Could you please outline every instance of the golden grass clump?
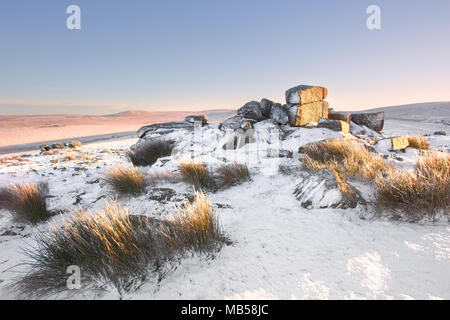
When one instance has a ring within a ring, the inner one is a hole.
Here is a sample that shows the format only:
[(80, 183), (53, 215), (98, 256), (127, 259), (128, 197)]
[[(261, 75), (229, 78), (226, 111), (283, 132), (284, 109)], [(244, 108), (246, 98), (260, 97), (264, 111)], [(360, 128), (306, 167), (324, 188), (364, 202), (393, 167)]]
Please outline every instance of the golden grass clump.
[(178, 168), (180, 172), (182, 180), (193, 185), (196, 189), (202, 189), (206, 190), (214, 187), (213, 179), (205, 163), (201, 163), (188, 159), (189, 160), (184, 160), (180, 162)]
[(442, 210), (447, 216), (450, 205), (450, 156), (447, 152), (435, 151), (427, 151), (417, 160), (415, 169), (401, 170), (391, 170), (383, 175), (378, 175), (376, 179), (376, 184), (378, 193), (379, 205), (383, 208), (400, 209), (409, 215), (412, 220), (419, 219), (425, 214), (432, 216)]
[(408, 136), (409, 147), (411, 147), (420, 150), (428, 150), (429, 148), (430, 143), (429, 142), (424, 136)]
[(309, 168), (315, 170), (319, 170), (325, 168), (329, 169), (334, 172), (339, 171), (343, 174), (353, 176), (357, 176), (366, 179), (374, 179), (378, 173), (388, 170), (390, 167), (384, 160), (382, 156), (371, 152), (362, 144), (353, 139), (345, 138), (339, 139), (329, 139), (321, 141), (317, 143), (306, 145), (304, 148), (305, 157), (302, 162)]
[(25, 183), (23, 184), (15, 184), (9, 187), (0, 190), (0, 209), (5, 209), (9, 210), (17, 221), (36, 224), (49, 218), (46, 202), (47, 188), (45, 184), (38, 185), (31, 183)]
[(116, 192), (122, 195), (137, 195), (145, 191), (145, 183), (144, 178), (141, 172), (138, 168), (134, 167), (127, 167), (120, 165), (112, 168), (106, 175), (104, 179)]
[(247, 165), (234, 162), (229, 164), (225, 164), (221, 166), (217, 169), (217, 176), (218, 174), (216, 185), (221, 188), (225, 188), (233, 186), (241, 183), (250, 180), (250, 173)]
[(108, 203), (101, 211), (93, 213), (82, 210), (76, 212), (61, 226), (52, 228), (49, 234), (40, 234), (37, 238), (37, 247), (24, 251), (28, 257), (31, 271), (16, 283), (15, 288), (24, 295), (38, 297), (66, 290), (67, 267), (73, 265), (80, 267), (84, 286), (94, 280), (113, 285), (121, 295), (137, 287), (152, 274), (162, 277), (165, 263), (181, 258), (190, 252), (203, 254), (218, 251), (225, 240), (218, 221), (206, 196), (202, 193), (196, 193), (194, 203), (185, 203), (174, 210), (172, 219), (160, 220), (143, 216), (131, 215), (127, 209), (121, 207), (115, 202)]
[(208, 198), (203, 191), (199, 192), (196, 191), (194, 200), (193, 202), (185, 201), (180, 207), (176, 207), (176, 211), (172, 218), (170, 226), (175, 237), (175, 242), (178, 247), (181, 244), (197, 252), (203, 253), (214, 252), (224, 240), (219, 222)]

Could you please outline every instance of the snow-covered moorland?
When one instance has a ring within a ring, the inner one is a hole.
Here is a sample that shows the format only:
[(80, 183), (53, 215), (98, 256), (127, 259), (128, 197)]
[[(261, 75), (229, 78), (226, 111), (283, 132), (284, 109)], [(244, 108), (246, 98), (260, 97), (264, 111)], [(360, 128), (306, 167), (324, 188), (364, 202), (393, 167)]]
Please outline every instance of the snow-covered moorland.
[[(228, 131), (220, 130), (217, 124), (197, 123), (191, 127), (154, 127), (140, 136), (144, 138), (90, 144), (75, 150), (64, 149), (54, 154), (36, 152), (5, 160), (0, 165), (0, 187), (23, 182), (47, 182), (49, 191), (47, 201), (49, 210), (56, 214), (47, 221), (34, 226), (17, 222), (9, 211), (0, 209), (0, 299), (16, 299), (19, 295), (10, 286), (30, 268), (22, 263), (28, 259), (20, 249), (37, 246), (34, 235), (38, 232), (48, 232), (51, 225), (60, 225), (65, 217), (78, 208), (93, 210), (100, 209), (109, 199), (118, 196), (103, 179), (108, 170), (117, 165), (131, 165), (126, 153), (151, 139), (171, 140), (175, 146), (170, 156), (161, 157), (151, 166), (139, 167), (145, 178), (178, 174), (179, 164), (189, 158), (205, 163), (212, 172), (225, 163), (234, 162), (247, 163), (252, 180), (228, 188), (209, 191), (208, 196), (229, 241), (213, 258), (195, 255), (167, 265), (164, 277), (158, 281), (152, 279), (121, 297), (128, 299), (450, 299), (450, 228), (446, 211), (411, 223), (401, 220), (397, 221), (377, 210), (375, 191), (369, 181), (351, 180), (361, 199), (350, 205), (342, 205), (342, 193), (336, 185), (306, 168), (301, 161), (304, 156), (301, 149), (308, 144), (331, 138), (349, 138), (373, 147), (372, 152), (384, 155), (386, 161), (398, 168), (413, 168), (421, 151), (408, 147), (405, 152), (393, 152), (383, 140), (388, 140), (380, 134), (352, 124), (351, 134), (318, 127), (294, 127), (278, 124), (270, 119), (253, 124), (254, 135), (237, 137)], [(155, 180), (140, 195), (118, 197), (118, 203), (136, 215), (163, 218), (174, 204), (190, 198), (193, 193), (193, 186), (178, 179)], [(110, 286), (100, 283), (81, 291), (69, 290), (49, 298), (101, 299), (120, 298), (119, 293)], [(426, 136), (431, 148), (448, 151), (450, 139), (444, 135)]]

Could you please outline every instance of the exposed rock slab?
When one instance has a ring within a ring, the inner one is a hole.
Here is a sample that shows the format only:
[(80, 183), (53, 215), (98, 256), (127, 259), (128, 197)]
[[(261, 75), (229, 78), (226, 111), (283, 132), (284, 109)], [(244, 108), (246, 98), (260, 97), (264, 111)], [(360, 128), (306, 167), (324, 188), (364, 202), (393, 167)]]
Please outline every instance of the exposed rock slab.
[(327, 98), (328, 91), (327, 88), (316, 86), (304, 85), (300, 85), (293, 88), (289, 89), (285, 92), (286, 103), (291, 104), (306, 104), (320, 101)]
[(141, 127), (137, 132), (137, 137), (142, 138), (148, 133), (152, 133), (157, 132), (161, 134), (162, 135), (170, 133), (176, 131), (174, 130), (182, 129), (193, 130), (195, 125), (191, 122), (185, 121), (180, 121), (176, 122), (173, 122), (159, 123)]
[(244, 118), (243, 116), (237, 115), (220, 122), (222, 123), (219, 125), (219, 129), (222, 130), (234, 130), (241, 129), (246, 130), (252, 128), (252, 121), (249, 119)]
[(328, 102), (324, 101), (320, 101), (302, 105), (288, 105), (287, 108), (288, 112), (289, 124), (294, 127), (304, 126), (312, 122), (318, 122), (320, 118), (328, 118), (328, 112), (329, 106)]
[(368, 127), (370, 129), (380, 133), (383, 129), (384, 125), (384, 112), (377, 112), (375, 113), (352, 113), (351, 116), (351, 121), (359, 125)]
[(326, 128), (334, 131), (346, 133), (349, 133), (349, 129), (350, 127), (348, 123), (344, 121), (338, 120), (333, 120), (324, 118), (320, 118), (318, 122), (318, 127), (321, 128)]
[(330, 111), (328, 113), (328, 119), (335, 120), (343, 121), (347, 123), (348, 124), (350, 124), (351, 117), (351, 113), (342, 112)]

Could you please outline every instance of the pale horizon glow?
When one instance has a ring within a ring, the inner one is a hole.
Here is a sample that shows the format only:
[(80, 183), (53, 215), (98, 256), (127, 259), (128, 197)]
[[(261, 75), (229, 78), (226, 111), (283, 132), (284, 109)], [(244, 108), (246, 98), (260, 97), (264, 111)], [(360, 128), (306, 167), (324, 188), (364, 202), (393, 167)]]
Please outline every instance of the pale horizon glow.
[[(351, 111), (418, 103), (450, 101), (450, 43), (444, 39), (450, 39), (450, 1), (436, 0), (431, 7), (427, 1), (349, 0), (344, 2), (328, 1), (274, 0), (222, 1), (192, 0), (185, 2), (177, 0), (157, 1), (77, 1), (82, 13), (81, 30), (68, 30), (65, 25), (66, 9), (73, 1), (43, 1), (8, 0), (2, 1), (0, 13), (0, 68), (0, 115), (25, 114), (109, 114), (130, 110), (155, 111), (197, 111), (219, 109), (237, 109), (248, 101), (266, 98), (285, 104), (284, 90), (300, 84), (322, 85), (329, 89), (328, 101), (334, 109)], [(375, 3), (381, 7), (381, 30), (371, 31), (366, 28), (366, 7)]]

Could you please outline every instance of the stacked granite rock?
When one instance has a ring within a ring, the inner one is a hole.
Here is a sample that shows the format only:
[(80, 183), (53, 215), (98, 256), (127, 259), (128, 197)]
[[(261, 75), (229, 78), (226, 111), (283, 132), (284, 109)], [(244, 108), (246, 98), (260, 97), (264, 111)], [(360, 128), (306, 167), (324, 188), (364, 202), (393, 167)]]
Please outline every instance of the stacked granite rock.
[(285, 95), (287, 106), (289, 120), (290, 126), (304, 126), (310, 123), (318, 123), (321, 118), (328, 119), (328, 114), (329, 104), (323, 99), (326, 99), (328, 94), (327, 88), (318, 86), (300, 85), (286, 91)]

